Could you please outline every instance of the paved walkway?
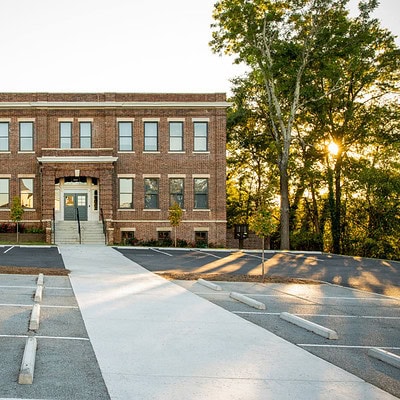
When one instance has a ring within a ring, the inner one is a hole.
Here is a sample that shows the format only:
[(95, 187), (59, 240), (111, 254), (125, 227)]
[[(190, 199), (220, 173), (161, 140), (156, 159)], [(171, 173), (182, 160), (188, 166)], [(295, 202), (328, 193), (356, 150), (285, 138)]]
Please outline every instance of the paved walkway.
[(66, 268), (72, 271), (70, 279), (107, 387), (112, 400), (183, 399), (257, 400), (262, 399), (284, 400), (289, 399), (303, 400), (396, 399), (379, 389), (257, 326), (144, 269), (108, 246), (60, 246)]

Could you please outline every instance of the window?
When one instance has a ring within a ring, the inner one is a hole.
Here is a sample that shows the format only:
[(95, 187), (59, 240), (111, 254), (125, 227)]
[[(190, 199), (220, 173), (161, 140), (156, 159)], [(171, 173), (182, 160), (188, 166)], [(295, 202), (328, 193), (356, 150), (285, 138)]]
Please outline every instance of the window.
[(147, 151), (158, 151), (158, 122), (144, 122), (144, 150)]
[(9, 123), (7, 122), (0, 122), (0, 151), (8, 151), (9, 149)]
[(119, 151), (132, 151), (133, 149), (133, 126), (132, 122), (118, 122), (119, 142)]
[(33, 151), (33, 133), (34, 129), (33, 126), (33, 122), (21, 122), (19, 123), (20, 143), (20, 151)]
[(33, 208), (33, 184), (34, 180), (31, 178), (21, 178), (20, 181), (20, 193), (21, 205), (25, 208)]
[(92, 126), (91, 122), (81, 122), (79, 123), (80, 127), (80, 148), (91, 148), (92, 146)]
[(184, 208), (184, 179), (182, 178), (172, 178), (169, 180), (170, 186), (169, 184), (170, 192), (170, 206), (171, 206), (175, 203), (176, 203), (181, 207), (179, 208)]
[(206, 231), (195, 231), (195, 242), (196, 246), (201, 247), (207, 246), (208, 242), (208, 232)]
[(169, 150), (172, 151), (183, 151), (183, 122), (170, 122), (169, 125), (169, 129), (170, 143)]
[(145, 209), (158, 209), (159, 207), (159, 179), (157, 178), (147, 178), (144, 180), (145, 190)]
[(133, 179), (131, 178), (120, 178), (119, 181), (119, 208), (130, 209), (134, 208), (133, 207)]
[(72, 122), (61, 122), (59, 123), (60, 143), (60, 148), (64, 149), (68, 149), (72, 148)]
[(9, 179), (7, 178), (1, 178), (0, 181), (0, 208), (9, 208)]
[(194, 181), (194, 208), (197, 209), (208, 209), (208, 178), (195, 178)]
[(126, 245), (134, 245), (135, 243), (135, 231), (121, 231), (121, 239), (123, 244)]
[(207, 151), (208, 149), (208, 122), (194, 122), (194, 151)]

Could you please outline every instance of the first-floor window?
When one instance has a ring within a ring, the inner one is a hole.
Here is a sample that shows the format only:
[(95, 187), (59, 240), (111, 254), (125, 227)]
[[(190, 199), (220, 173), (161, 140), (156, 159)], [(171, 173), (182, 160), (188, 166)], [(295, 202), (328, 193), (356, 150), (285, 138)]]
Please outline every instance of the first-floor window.
[(206, 231), (195, 231), (195, 244), (199, 246), (206, 245), (208, 244), (208, 232)]
[(195, 178), (194, 181), (194, 208), (197, 209), (207, 209), (209, 208), (208, 203), (208, 178)]
[(9, 208), (9, 180), (7, 177), (6, 179), (2, 178), (1, 180), (0, 178), (0, 208)]
[(131, 178), (120, 178), (119, 181), (119, 208), (125, 208), (132, 209), (133, 207), (133, 179)]
[(159, 207), (159, 179), (157, 178), (147, 178), (144, 180), (145, 192), (145, 209), (158, 209)]
[(33, 203), (34, 191), (33, 184), (34, 180), (31, 178), (21, 178), (20, 181), (20, 193), (21, 205), (25, 208), (33, 208)]
[(180, 208), (184, 208), (184, 179), (182, 178), (171, 178), (169, 182), (170, 182), (170, 206), (174, 205), (176, 203), (178, 204)]

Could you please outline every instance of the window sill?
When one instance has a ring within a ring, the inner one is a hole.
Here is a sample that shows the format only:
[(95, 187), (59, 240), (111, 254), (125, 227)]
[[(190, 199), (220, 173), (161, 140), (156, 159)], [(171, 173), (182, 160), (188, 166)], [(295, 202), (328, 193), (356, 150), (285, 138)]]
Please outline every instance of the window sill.
[(168, 151), (168, 154), (184, 154), (187, 152), (183, 151)]
[(196, 154), (210, 154), (210, 151), (194, 151), (191, 153)]
[(128, 151), (118, 150), (118, 154), (135, 154), (135, 151)]
[(160, 151), (148, 151), (144, 150), (143, 153), (146, 154), (160, 154)]
[(24, 212), (34, 212), (37, 210), (33, 208), (23, 208), (24, 210)]
[(142, 210), (146, 212), (151, 211), (155, 211), (159, 212), (162, 210), (160, 209), (144, 209)]
[(18, 154), (35, 154), (35, 151), (18, 151)]
[(11, 151), (1, 150), (0, 149), (0, 154), (11, 154)]
[(130, 211), (135, 211), (135, 209), (133, 208), (118, 208), (118, 210), (116, 211), (121, 212), (119, 211), (123, 212)]
[(193, 211), (211, 211), (211, 209), (193, 209)]

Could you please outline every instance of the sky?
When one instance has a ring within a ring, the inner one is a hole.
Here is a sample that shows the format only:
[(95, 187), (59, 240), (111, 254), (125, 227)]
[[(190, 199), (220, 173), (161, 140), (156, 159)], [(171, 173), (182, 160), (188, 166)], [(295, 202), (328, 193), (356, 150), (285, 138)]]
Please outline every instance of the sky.
[[(211, 38), (212, 9), (216, 0), (0, 0), (2, 19), (0, 26), (1, 50), (0, 75), (0, 92), (225, 92), (229, 94), (230, 80), (244, 71), (242, 66), (234, 65), (230, 57), (213, 54), (208, 44)], [(400, 13), (400, 0), (381, 0), (381, 4), (374, 15), (382, 21), (382, 25), (398, 36), (397, 43), (400, 47), (400, 25), (397, 20)], [(358, 0), (350, 0), (353, 7)]]

